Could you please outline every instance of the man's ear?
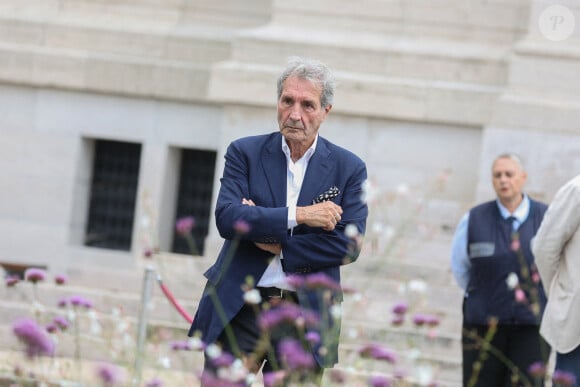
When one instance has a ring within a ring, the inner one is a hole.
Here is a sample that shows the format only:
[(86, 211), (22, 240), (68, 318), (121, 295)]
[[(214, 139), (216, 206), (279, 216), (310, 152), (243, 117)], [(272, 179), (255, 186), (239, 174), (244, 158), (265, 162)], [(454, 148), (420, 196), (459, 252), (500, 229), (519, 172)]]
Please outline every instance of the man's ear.
[(326, 106), (325, 109), (326, 114), (327, 114), (331, 111), (332, 107), (332, 105), (330, 104)]

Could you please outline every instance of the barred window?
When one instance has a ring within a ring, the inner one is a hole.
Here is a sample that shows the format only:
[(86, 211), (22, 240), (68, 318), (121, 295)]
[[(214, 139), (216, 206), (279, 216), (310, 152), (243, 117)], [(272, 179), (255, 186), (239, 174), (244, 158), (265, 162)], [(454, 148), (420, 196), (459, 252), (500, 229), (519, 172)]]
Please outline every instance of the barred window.
[(140, 164), (141, 145), (134, 143), (100, 140), (96, 140), (93, 164), (88, 219), (85, 237), (85, 245), (96, 247), (127, 251), (131, 249), (138, 180)]
[(193, 216), (195, 220), (195, 226), (192, 231), (191, 246), (186, 238), (174, 232), (172, 247), (172, 252), (187, 254), (203, 254), (209, 226), (216, 158), (216, 152), (212, 151), (189, 149), (181, 149), (181, 158), (175, 220), (188, 216)]

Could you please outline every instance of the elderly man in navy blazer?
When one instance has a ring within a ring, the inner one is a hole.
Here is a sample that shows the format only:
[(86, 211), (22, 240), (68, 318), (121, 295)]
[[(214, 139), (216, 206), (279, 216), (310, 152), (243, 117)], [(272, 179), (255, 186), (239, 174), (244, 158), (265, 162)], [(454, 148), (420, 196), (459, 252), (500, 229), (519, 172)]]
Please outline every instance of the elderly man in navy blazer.
[[(244, 360), (251, 371), (256, 372), (263, 365), (264, 374), (285, 368), (288, 359), (281, 359), (277, 347), (283, 334), (299, 339), (302, 328), (296, 327), (269, 336), (268, 350), (258, 350), (257, 344), (264, 337), (259, 322), (261, 311), (294, 304), (308, 316), (317, 316), (305, 329), (321, 340), (301, 340), (313, 360), (312, 368), (319, 382), (324, 368), (331, 367), (338, 361), (338, 342), (340, 331), (340, 318), (335, 311), (342, 300), (340, 285), (340, 266), (357, 260), (360, 245), (353, 248), (353, 235), (364, 235), (368, 210), (363, 198), (363, 186), (367, 176), (365, 163), (353, 153), (332, 143), (319, 135), (319, 127), (331, 110), (334, 91), (334, 79), (329, 69), (319, 61), (300, 58), (290, 58), (287, 67), (278, 79), (277, 90), (278, 95), (277, 110), (279, 128), (277, 132), (238, 139), (230, 144), (225, 155), (225, 165), (215, 212), (217, 227), (225, 241), (216, 261), (206, 272), (207, 281), (189, 335), (199, 336), (206, 345), (217, 343), (222, 349)], [(314, 289), (296, 288), (296, 278), (307, 278), (314, 275), (337, 285), (329, 287), (331, 297), (323, 297)], [(204, 376), (217, 373), (221, 363), (215, 361), (216, 354), (206, 350)], [(262, 301), (259, 309), (244, 300), (244, 293), (254, 286)]]

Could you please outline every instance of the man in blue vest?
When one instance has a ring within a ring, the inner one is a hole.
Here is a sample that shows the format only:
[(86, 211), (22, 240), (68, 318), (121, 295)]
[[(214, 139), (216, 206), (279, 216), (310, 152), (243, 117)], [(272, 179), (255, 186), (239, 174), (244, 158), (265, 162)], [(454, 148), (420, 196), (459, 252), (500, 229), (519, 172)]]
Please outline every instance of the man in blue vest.
[(463, 352), (463, 385), (487, 387), (516, 386), (525, 385), (534, 378), (527, 372), (531, 365), (538, 362), (547, 363), (550, 349), (539, 333), (539, 326), (546, 301), (546, 296), (535, 265), (530, 243), (542, 221), (547, 205), (531, 198), (522, 191), (527, 175), (518, 156), (511, 154), (502, 154), (495, 159), (492, 165), (492, 184), (498, 198), (474, 207), (461, 219), (454, 236), (451, 257), (451, 267), (456, 280), (464, 291), (462, 340)]

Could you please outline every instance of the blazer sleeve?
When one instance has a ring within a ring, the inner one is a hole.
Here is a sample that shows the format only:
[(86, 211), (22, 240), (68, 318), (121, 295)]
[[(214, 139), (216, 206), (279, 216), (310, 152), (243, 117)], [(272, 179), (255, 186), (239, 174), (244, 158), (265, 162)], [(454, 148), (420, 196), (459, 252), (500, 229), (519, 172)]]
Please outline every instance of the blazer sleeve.
[[(235, 238), (256, 242), (271, 243), (280, 243), (287, 239), (287, 229), (288, 207), (281, 207), (250, 206), (242, 204), (242, 198), (255, 199), (250, 197), (250, 180), (255, 172), (250, 153), (258, 153), (258, 149), (254, 149), (246, 144), (236, 140), (228, 147), (225, 157), (225, 165), (215, 210), (216, 224), (218, 231), (223, 238), (231, 240)], [(240, 228), (244, 228), (244, 232), (240, 232)], [(240, 227), (242, 222), (245, 227)]]
[(359, 257), (360, 246), (357, 242), (345, 235), (345, 230), (348, 225), (355, 225), (361, 238), (365, 234), (368, 211), (367, 204), (362, 200), (363, 184), (367, 178), (366, 166), (362, 160), (358, 160), (351, 170), (341, 190), (343, 194), (339, 203), (343, 210), (342, 218), (333, 231), (328, 232), (317, 229), (312, 229), (302, 224), (287, 242), (282, 244), (282, 248), (284, 259), (284, 271), (291, 273), (305, 273), (317, 271), (329, 267), (335, 267), (353, 262)]
[(535, 237), (532, 242), (532, 249), (541, 279), (546, 286), (545, 289), (547, 293), (550, 291), (551, 285), (554, 278), (568, 242), (577, 231), (580, 224), (580, 187), (571, 181), (560, 189), (555, 196), (546, 213)]

